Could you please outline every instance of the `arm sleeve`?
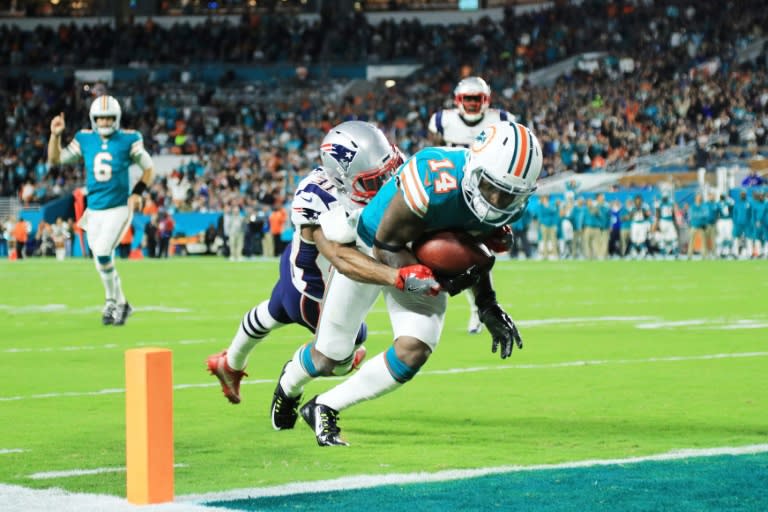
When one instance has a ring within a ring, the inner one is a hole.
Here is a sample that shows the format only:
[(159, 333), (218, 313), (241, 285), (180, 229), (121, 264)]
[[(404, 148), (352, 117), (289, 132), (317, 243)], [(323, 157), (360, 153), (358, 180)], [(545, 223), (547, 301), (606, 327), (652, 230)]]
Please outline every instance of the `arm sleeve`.
[(143, 170), (153, 167), (153, 162), (151, 157), (144, 147), (143, 144), (143, 138), (137, 131), (136, 134), (137, 139), (131, 144), (130, 155), (132, 160)]

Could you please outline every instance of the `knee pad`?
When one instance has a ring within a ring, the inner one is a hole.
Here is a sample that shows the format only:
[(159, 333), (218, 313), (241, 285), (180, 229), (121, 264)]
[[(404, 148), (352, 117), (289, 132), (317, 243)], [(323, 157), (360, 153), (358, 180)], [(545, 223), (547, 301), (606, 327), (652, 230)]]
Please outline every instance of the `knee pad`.
[(104, 272), (110, 272), (114, 269), (112, 255), (102, 255), (100, 256), (96, 256), (94, 257), (96, 264), (97, 270)]
[(412, 379), (420, 369), (420, 367), (410, 367), (403, 362), (397, 357), (394, 346), (391, 346), (385, 354), (385, 360), (390, 373), (395, 380), (401, 383), (404, 383)]

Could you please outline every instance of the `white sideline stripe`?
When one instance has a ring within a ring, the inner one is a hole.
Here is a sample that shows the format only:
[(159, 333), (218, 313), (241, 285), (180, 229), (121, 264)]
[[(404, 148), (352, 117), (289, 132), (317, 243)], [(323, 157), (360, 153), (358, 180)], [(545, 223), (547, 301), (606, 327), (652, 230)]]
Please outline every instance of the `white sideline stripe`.
[[(53, 304), (31, 305), (16, 306), (14, 305), (0, 304), (0, 311), (7, 311), (13, 314), (53, 313), (64, 312), (71, 314), (88, 314), (102, 311), (103, 306), (90, 306), (74, 308), (64, 304)], [(146, 305), (134, 307), (134, 311), (139, 312), (185, 313), (190, 313), (194, 311), (190, 309), (159, 305)]]
[(25, 452), (25, 450), (23, 449), (14, 448), (12, 449), (0, 449), (0, 455), (6, 454), (21, 453)]
[(99, 345), (65, 346), (32, 348), (24, 347), (13, 347), (4, 349), (0, 352), (9, 353), (52, 352), (65, 352), (108, 349), (124, 349), (145, 346), (162, 346), (175, 344), (184, 345), (189, 345), (206, 343), (217, 340), (214, 338), (206, 339), (186, 339), (170, 341), (150, 341), (133, 343), (130, 347), (120, 344), (111, 343)]
[(513, 465), (461, 470), (446, 470), (437, 472), (399, 473), (376, 475), (359, 475), (321, 481), (299, 482), (269, 487), (231, 490), (233, 491), (178, 496), (176, 501), (186, 501), (199, 504), (206, 502), (292, 495), (293, 494), (351, 490), (391, 485), (438, 482), (465, 479), (498, 474), (610, 466), (656, 461), (668, 461), (699, 457), (708, 457), (726, 455), (744, 455), (768, 452), (768, 444), (757, 444), (739, 447), (727, 447), (700, 449), (681, 449), (653, 455), (614, 459), (593, 459), (553, 464), (539, 464), (527, 466)]
[[(79, 469), (55, 471), (43, 472), (39, 472), (28, 475), (28, 478), (35, 480), (49, 479), (73, 477), (106, 473), (125, 472), (127, 467), (105, 467), (90, 469)], [(188, 464), (179, 463), (174, 464), (174, 468), (181, 468), (188, 467)]]
[[(744, 353), (727, 353), (687, 356), (673, 356), (636, 359), (602, 360), (585, 360), (554, 363), (505, 365), (457, 368), (442, 370), (427, 370), (419, 372), (419, 375), (437, 375), (471, 373), (515, 369), (551, 369), (569, 367), (588, 367), (615, 364), (635, 364), (665, 362), (676, 362), (741, 358), (760, 357), (768, 357), (768, 352), (748, 352)], [(110, 388), (96, 391), (72, 392), (55, 392), (23, 396), (0, 396), (0, 402), (5, 402), (32, 399), (37, 399), (104, 395), (125, 393), (125, 388)], [(221, 386), (218, 381), (203, 383), (179, 384), (173, 386), (174, 390), (215, 387)], [(274, 384), (276, 380), (270, 379), (253, 379), (241, 382), (241, 385)], [(338, 377), (324, 377), (325, 381), (343, 380), (345, 376)]]

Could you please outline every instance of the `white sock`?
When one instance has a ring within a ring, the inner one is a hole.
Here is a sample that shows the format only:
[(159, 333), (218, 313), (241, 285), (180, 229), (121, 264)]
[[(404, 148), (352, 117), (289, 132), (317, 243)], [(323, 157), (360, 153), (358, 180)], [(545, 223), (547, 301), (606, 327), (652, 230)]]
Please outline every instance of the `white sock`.
[(115, 287), (115, 295), (117, 304), (126, 304), (126, 299), (121, 286), (121, 281), (116, 269), (112, 272), (114, 273)]
[(105, 295), (106, 301), (116, 302), (116, 285), (115, 281), (116, 273), (113, 267), (110, 271), (99, 270), (99, 274), (103, 283), (105, 290)]
[(271, 330), (284, 325), (278, 322), (269, 314), (268, 307), (268, 301), (265, 301), (247, 312), (244, 316), (227, 350), (227, 363), (229, 367), (235, 370), (243, 370), (247, 364), (247, 360), (250, 353), (258, 342), (268, 335)]
[(284, 392), (290, 397), (295, 397), (302, 394), (305, 385), (314, 378), (306, 371), (301, 363), (301, 359), (303, 350), (310, 350), (311, 343), (300, 346), (294, 354), (290, 362), (286, 365), (285, 370), (280, 380), (280, 384)]
[(248, 356), (255, 346), (262, 339), (256, 339), (249, 336), (243, 329), (241, 323), (227, 350), (227, 364), (234, 370), (242, 370), (246, 367)]
[(379, 397), (400, 387), (402, 383), (396, 381), (389, 371), (385, 361), (385, 353), (380, 353), (366, 363), (354, 374), (349, 378), (325, 393), (320, 394), (317, 398), (317, 402), (328, 406), (338, 411), (342, 410), (363, 401)]

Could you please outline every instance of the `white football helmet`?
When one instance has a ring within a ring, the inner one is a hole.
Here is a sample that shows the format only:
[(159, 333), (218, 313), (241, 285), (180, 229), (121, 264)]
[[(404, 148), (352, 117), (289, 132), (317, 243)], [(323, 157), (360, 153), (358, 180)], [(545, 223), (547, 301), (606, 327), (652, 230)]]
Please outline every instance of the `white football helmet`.
[(348, 208), (356, 208), (367, 204), (380, 188), (394, 173), (404, 161), (403, 155), (397, 147), (390, 143), (382, 131), (372, 124), (361, 121), (347, 121), (332, 128), (324, 138), (320, 146), (320, 154), (323, 167), (340, 192), (341, 203)]
[[(114, 97), (107, 95), (103, 95), (96, 98), (92, 103), (89, 114), (93, 130), (103, 136), (109, 136), (119, 129), (121, 117), (121, 108), (118, 101)], [(102, 117), (111, 117), (115, 119), (110, 127), (99, 128), (96, 119)]]
[(536, 189), (536, 181), (541, 171), (543, 160), (542, 152), (536, 136), (527, 128), (520, 124), (508, 121), (501, 121), (489, 125), (475, 139), (469, 149), (462, 181), (463, 196), (467, 205), (481, 222), (495, 226), (501, 226), (510, 223), (512, 218), (524, 209), (530, 196)]
[(489, 85), (480, 77), (473, 76), (465, 78), (459, 82), (454, 91), (454, 101), (462, 117), (466, 120), (471, 122), (480, 120), (489, 107), (491, 96), (491, 91)]

